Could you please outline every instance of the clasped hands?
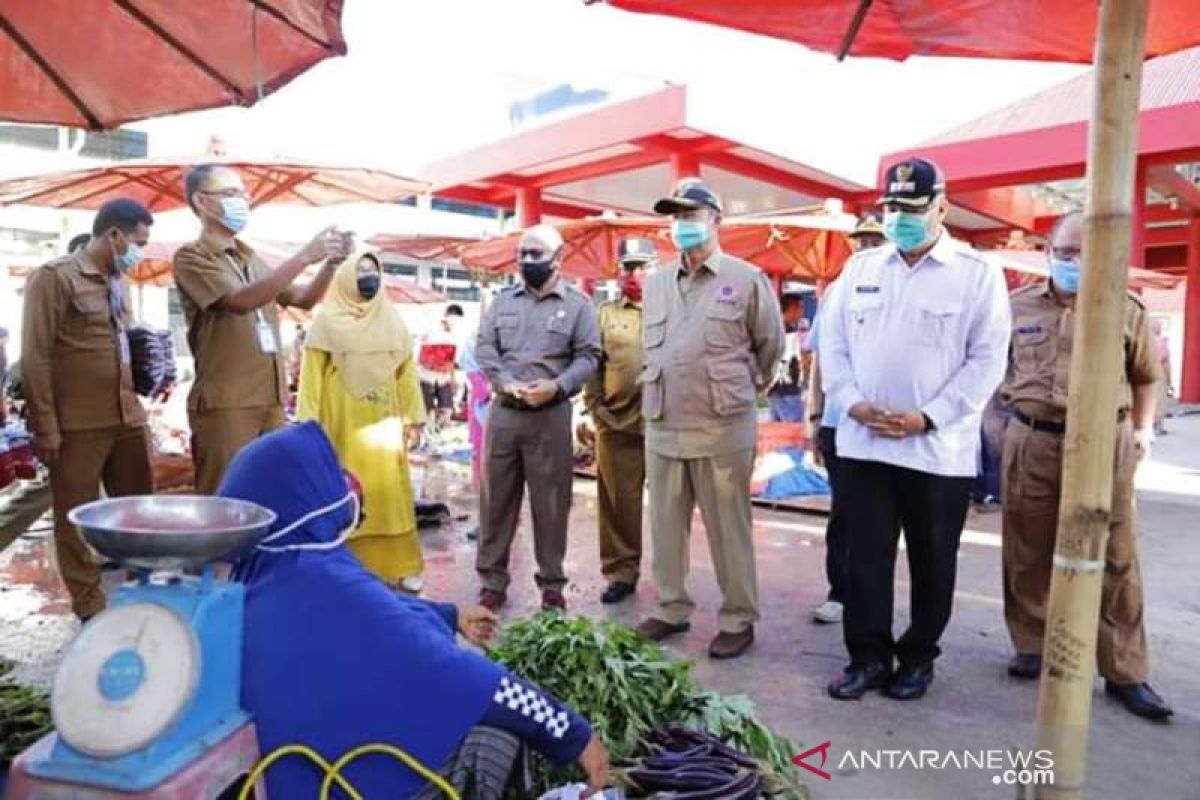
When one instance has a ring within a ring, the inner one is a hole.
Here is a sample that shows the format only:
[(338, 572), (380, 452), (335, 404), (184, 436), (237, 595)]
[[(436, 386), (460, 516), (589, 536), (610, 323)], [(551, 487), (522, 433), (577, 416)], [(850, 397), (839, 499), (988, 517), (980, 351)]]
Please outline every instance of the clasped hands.
[(554, 381), (542, 379), (526, 382), (516, 382), (508, 384), (504, 387), (504, 393), (527, 404), (532, 407), (541, 407), (552, 401), (558, 394), (558, 386)]
[(866, 427), (874, 435), (891, 439), (901, 439), (926, 433), (926, 420), (922, 411), (891, 411), (880, 408), (868, 402), (861, 402), (854, 405), (848, 412), (850, 417)]

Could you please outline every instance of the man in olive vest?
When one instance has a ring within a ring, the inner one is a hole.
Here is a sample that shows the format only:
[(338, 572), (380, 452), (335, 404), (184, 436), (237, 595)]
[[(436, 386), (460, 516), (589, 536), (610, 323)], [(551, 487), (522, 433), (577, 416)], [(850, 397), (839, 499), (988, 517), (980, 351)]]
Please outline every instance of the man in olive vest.
[(713, 658), (737, 658), (753, 643), (759, 605), (751, 523), (750, 483), (756, 449), (758, 392), (768, 386), (783, 350), (784, 334), (779, 305), (765, 276), (751, 265), (721, 253), (716, 235), (722, 212), (719, 199), (701, 180), (681, 181), (672, 196), (657, 202), (655, 212), (673, 216), (671, 236), (681, 255), (649, 274), (644, 285), (644, 364), (642, 378), (654, 576), (658, 592), (658, 610), (638, 631), (655, 642), (687, 631), (694, 606), (685, 587), (689, 563), (688, 540), (694, 508), (699, 505), (724, 601), (719, 616), (720, 632), (708, 650)]

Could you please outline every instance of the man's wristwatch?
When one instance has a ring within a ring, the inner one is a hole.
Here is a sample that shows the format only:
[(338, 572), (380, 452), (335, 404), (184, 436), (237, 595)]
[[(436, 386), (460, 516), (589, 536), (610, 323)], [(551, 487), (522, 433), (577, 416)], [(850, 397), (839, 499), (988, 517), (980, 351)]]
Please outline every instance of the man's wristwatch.
[(928, 433), (936, 430), (936, 426), (932, 419), (926, 414), (922, 411), (922, 417), (924, 421), (924, 428), (923, 432)]

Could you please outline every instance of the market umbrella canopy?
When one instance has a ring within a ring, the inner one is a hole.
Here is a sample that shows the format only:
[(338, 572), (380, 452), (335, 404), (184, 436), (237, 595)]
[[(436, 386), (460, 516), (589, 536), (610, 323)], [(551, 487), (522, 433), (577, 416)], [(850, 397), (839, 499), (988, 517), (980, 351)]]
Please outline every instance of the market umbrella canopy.
[(4, 0), (0, 14), (0, 119), (16, 122), (57, 124), (94, 129), (109, 129), (134, 120), (194, 110), (231, 105), (248, 106), (281, 87), (323, 59), (347, 52), (341, 29), (342, 0), (89, 0)]
[(447, 302), (447, 297), (441, 293), (420, 286), (408, 280), (392, 275), (386, 275), (384, 279), (384, 287), (389, 301), (395, 304), (410, 305), (427, 305)]
[(437, 261), (457, 259), (459, 251), (464, 246), (478, 242), (478, 238), (450, 236), (387, 234), (379, 234), (369, 239), (368, 244), (388, 254), (423, 260)]
[(244, 160), (221, 158), (197, 157), (186, 159), (139, 159), (88, 168), (0, 180), (0, 205), (27, 204), (57, 208), (93, 210), (114, 197), (130, 197), (140, 201), (152, 211), (165, 211), (185, 207), (184, 174), (198, 164), (219, 164), (237, 170), (242, 177), (254, 206), (270, 202), (315, 206), (354, 202), (395, 202), (425, 191), (428, 184), (384, 171), (359, 167), (322, 165), (290, 160)]
[[(1093, 0), (845, 0), (605, 0), (610, 5), (630, 11), (675, 16), (793, 41), (815, 50), (843, 55), (883, 57), (900, 60), (916, 55), (950, 56), (1091, 63), (1094, 54), (1099, 4)], [(1144, 54), (1149, 58), (1200, 44), (1200, 26), (1196, 26), (1197, 0), (1151, 0)]]
[[(722, 249), (727, 253), (750, 262), (770, 275), (823, 282), (834, 280), (852, 250), (841, 224), (832, 219), (814, 216), (782, 219), (732, 218), (722, 221), (719, 232)], [(668, 236), (668, 222), (663, 218), (593, 218), (556, 225), (564, 239), (563, 274), (571, 278), (608, 279), (616, 276), (617, 248), (622, 240), (631, 237), (646, 237), (654, 243), (662, 260), (673, 257), (676, 251)], [(520, 231), (503, 237), (464, 246), (458, 252), (464, 266), (488, 273), (511, 273), (517, 271), (516, 254)]]

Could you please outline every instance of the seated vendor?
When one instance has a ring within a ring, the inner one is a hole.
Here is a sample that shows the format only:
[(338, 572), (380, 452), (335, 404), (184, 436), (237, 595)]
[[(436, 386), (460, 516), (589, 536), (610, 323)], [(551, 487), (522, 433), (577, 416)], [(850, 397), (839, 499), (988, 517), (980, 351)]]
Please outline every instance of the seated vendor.
[[(524, 745), (560, 765), (578, 761), (593, 792), (608, 783), (607, 753), (587, 722), (571, 709), (486, 658), (457, 644), (456, 632), (480, 644), (496, 632), (497, 618), (485, 609), (466, 610), (398, 595), (362, 567), (344, 543), (359, 513), (330, 442), (317, 424), (309, 422), (271, 433), (242, 449), (228, 470), (219, 494), (259, 503), (279, 515), (272, 531), (253, 553), (235, 564), (233, 578), (246, 586), (242, 701), (255, 720), (263, 755), (289, 743), (310, 746), (331, 762), (364, 744), (384, 743), (400, 748), (446, 779), (465, 798), (500, 799)], [(432, 784), (396, 760), (372, 754), (353, 763), (343, 773), (361, 797), (431, 799), (443, 796)], [(301, 758), (279, 760), (266, 774), (268, 795), (289, 800), (316, 798), (324, 775)]]

